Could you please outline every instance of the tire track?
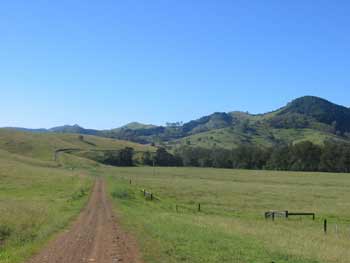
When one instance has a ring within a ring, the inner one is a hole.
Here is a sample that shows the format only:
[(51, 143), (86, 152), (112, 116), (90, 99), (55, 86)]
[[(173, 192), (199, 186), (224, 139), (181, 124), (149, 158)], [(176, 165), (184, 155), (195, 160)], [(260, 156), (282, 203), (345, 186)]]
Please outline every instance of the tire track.
[(81, 263), (86, 262), (111, 263), (118, 262), (141, 263), (135, 240), (121, 230), (113, 213), (111, 204), (106, 195), (105, 183), (103, 179), (97, 178), (95, 182), (89, 201), (86, 207), (69, 230), (58, 235), (56, 239), (50, 242), (47, 247), (43, 249), (40, 253), (27, 262), (29, 263)]

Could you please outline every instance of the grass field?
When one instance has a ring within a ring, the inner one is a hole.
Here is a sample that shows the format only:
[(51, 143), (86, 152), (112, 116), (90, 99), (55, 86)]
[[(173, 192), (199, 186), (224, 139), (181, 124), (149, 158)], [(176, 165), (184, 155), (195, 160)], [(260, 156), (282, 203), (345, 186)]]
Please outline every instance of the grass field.
[[(116, 149), (131, 145), (124, 142), (84, 135), (85, 142), (80, 141), (77, 135), (42, 135), (19, 132), (11, 134), (8, 130), (0, 130), (0, 263), (13, 263), (22, 262), (41, 247), (58, 232), (65, 228), (86, 203), (94, 175), (106, 176), (110, 194), (123, 226), (137, 237), (145, 262), (249, 262), (350, 262), (350, 191), (350, 178), (348, 174), (282, 172), (192, 168), (162, 168), (142, 167), (122, 168), (105, 166), (78, 156), (62, 153), (56, 163), (52, 159), (53, 152), (58, 148), (78, 147), (85, 150), (112, 147)], [(316, 219), (295, 217), (288, 219), (265, 220), (263, 214), (269, 210), (286, 210), (297, 212), (316, 212)], [(140, 189), (151, 191), (160, 200), (150, 201), (145, 199)], [(323, 232), (323, 221), (326, 217), (329, 223), (327, 236)], [(134, 145), (142, 150), (150, 148)], [(198, 213), (198, 203), (202, 205)]]
[[(350, 258), (350, 202), (350, 178), (348, 174), (305, 173), (188, 168), (157, 168), (154, 176), (152, 168), (138, 167), (140, 168), (103, 168), (103, 173), (108, 175), (110, 192), (126, 227), (138, 235), (146, 262), (349, 262)], [(305, 218), (278, 219), (273, 222), (264, 220), (263, 212), (271, 209), (280, 210), (316, 212), (316, 220)], [(151, 191), (162, 201), (146, 201), (140, 191), (141, 187)], [(329, 223), (327, 236), (323, 232), (323, 218), (327, 218)], [(201, 212), (197, 211), (197, 203), (201, 203)], [(176, 204), (179, 205), (177, 213), (175, 208)], [(132, 185), (128, 184), (131, 178)]]

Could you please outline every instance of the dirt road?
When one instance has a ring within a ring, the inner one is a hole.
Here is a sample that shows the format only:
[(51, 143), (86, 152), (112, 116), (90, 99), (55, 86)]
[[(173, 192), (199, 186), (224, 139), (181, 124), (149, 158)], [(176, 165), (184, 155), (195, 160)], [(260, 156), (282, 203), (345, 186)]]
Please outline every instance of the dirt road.
[(112, 212), (111, 204), (107, 198), (104, 179), (97, 179), (87, 206), (82, 212), (76, 221), (69, 230), (61, 234), (37, 255), (27, 262), (30, 263), (80, 263), (84, 262), (111, 263), (118, 262), (137, 263), (142, 262), (139, 258), (137, 247), (135, 241), (119, 228), (117, 221)]

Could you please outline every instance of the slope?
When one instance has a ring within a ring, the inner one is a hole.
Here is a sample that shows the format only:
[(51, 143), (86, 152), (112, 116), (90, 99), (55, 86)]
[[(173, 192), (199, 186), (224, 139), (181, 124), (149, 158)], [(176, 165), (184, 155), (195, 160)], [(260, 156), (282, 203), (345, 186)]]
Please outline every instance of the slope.
[(53, 155), (56, 150), (66, 148), (70, 148), (88, 150), (92, 149), (97, 150), (110, 149), (117, 150), (126, 147), (131, 147), (138, 151), (143, 151), (152, 150), (152, 147), (138, 144), (133, 142), (117, 140), (89, 135), (68, 134), (46, 133), (33, 133), (20, 131), (9, 129), (0, 129), (0, 149), (8, 151), (8, 152), (42, 160), (49, 161), (53, 160)]

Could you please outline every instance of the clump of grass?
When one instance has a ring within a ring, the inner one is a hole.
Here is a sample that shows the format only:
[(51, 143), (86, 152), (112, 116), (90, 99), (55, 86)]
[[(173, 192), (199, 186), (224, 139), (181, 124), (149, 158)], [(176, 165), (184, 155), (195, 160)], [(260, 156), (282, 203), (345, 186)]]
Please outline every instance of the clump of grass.
[(78, 191), (74, 192), (68, 200), (70, 202), (76, 201), (81, 199), (87, 195), (88, 195), (88, 189), (84, 188), (80, 188)]
[(111, 194), (113, 198), (121, 199), (126, 200), (135, 199), (134, 191), (133, 193), (131, 190), (127, 189), (115, 189)]
[(2, 241), (3, 242), (10, 236), (12, 231), (10, 227), (6, 225), (0, 225), (0, 245)]

